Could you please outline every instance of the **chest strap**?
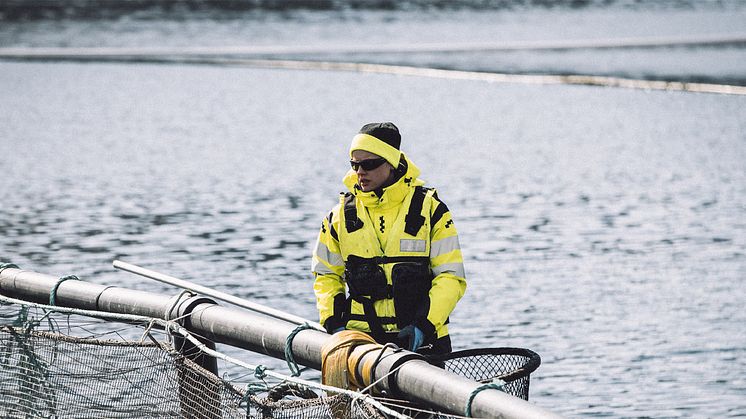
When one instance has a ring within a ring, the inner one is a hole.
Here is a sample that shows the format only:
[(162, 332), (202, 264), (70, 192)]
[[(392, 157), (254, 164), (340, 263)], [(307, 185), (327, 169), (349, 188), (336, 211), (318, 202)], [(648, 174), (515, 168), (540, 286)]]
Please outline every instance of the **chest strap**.
[(346, 264), (358, 264), (371, 263), (379, 265), (390, 263), (402, 263), (406, 262), (425, 263), (429, 263), (429, 256), (379, 256), (367, 258), (354, 255), (349, 255)]
[[(425, 197), (427, 193), (428, 189), (421, 186), (416, 186), (410, 204), (407, 215), (405, 217), (405, 226), (404, 231), (411, 236), (416, 236), (420, 229), (425, 224), (425, 217), (421, 215)], [(344, 203), (344, 208), (345, 224), (348, 234), (356, 231), (363, 227), (363, 223), (357, 215), (355, 197), (353, 194), (349, 192), (345, 194)]]

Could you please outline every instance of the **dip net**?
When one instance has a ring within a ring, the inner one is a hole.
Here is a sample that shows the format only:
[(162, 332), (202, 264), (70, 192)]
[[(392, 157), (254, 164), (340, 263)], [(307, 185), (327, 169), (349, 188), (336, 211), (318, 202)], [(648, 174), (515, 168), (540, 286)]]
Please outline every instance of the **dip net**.
[(482, 383), (487, 383), (499, 380), (503, 383), (502, 390), (507, 393), (525, 400), (529, 399), (530, 374), (540, 366), (541, 360), (538, 354), (528, 349), (503, 347), (504, 348), (484, 348), (452, 352), (443, 356), (431, 357), (430, 362), (443, 366), (447, 370)]

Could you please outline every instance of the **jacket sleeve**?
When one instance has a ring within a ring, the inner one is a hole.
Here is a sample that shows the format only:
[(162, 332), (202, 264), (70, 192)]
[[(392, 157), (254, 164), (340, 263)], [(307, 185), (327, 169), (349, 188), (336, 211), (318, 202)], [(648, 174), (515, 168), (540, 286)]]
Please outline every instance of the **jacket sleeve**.
[(346, 302), (345, 283), (343, 278), (344, 272), (344, 262), (341, 253), (337, 233), (339, 226), (338, 206), (323, 220), (313, 255), (311, 268), (315, 278), (313, 286), (320, 317), (320, 323), (330, 332), (345, 326), (343, 318), (346, 310)]
[(431, 209), (431, 232), (430, 267), (434, 276), (429, 294), (430, 305), (426, 321), (418, 321), (418, 326), (427, 334), (433, 334), (437, 328), (446, 323), (448, 317), (464, 294), (466, 287), (465, 271), (457, 233), (450, 212), (445, 204), (435, 197)]

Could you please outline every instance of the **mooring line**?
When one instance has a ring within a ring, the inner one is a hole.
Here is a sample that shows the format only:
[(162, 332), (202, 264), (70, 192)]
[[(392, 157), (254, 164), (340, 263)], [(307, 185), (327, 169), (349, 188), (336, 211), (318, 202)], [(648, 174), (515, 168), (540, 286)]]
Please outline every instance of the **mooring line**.
[(362, 72), (458, 80), (482, 81), (500, 83), (547, 85), (579, 85), (650, 90), (677, 91), (739, 95), (746, 95), (746, 86), (705, 83), (647, 80), (605, 76), (583, 75), (541, 75), (515, 74), (443, 69), (396, 65), (341, 62), (290, 60), (274, 60), (234, 59), (215, 62), (227, 65), (240, 65), (257, 68)]
[[(577, 85), (647, 90), (674, 91), (736, 95), (746, 95), (746, 86), (724, 84), (640, 79), (597, 75), (517, 74), (493, 72), (446, 69), (400, 65), (337, 61), (270, 59), (240, 57), (248, 55), (280, 55), (280, 51), (261, 53), (261, 47), (126, 48), (104, 47), (100, 48), (0, 48), (0, 59), (57, 61), (162, 63), (222, 65), (269, 69), (277, 69), (360, 72), (432, 78), (514, 84), (553, 85)], [(746, 36), (739, 36), (730, 41), (746, 45)], [(671, 43), (654, 45), (693, 45), (682, 42), (678, 44)], [(294, 53), (289, 49), (281, 52), (285, 54)], [(715, 38), (706, 45), (715, 43)], [(338, 52), (328, 49), (324, 52)]]

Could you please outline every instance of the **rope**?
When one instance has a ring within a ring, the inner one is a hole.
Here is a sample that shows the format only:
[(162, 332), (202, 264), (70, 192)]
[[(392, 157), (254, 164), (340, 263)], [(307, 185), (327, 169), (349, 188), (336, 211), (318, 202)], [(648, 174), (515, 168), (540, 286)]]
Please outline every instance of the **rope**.
[(381, 347), (380, 351), (377, 356), (372, 362), (369, 360), (364, 364), (362, 369), (364, 373), (367, 377), (368, 381), (364, 383), (367, 387), (362, 391), (366, 391), (372, 387), (376, 383), (382, 379), (376, 379), (375, 375), (376, 369), (381, 360), (383, 359), (387, 349), (394, 351), (389, 354), (392, 355), (403, 350), (397, 346), (393, 343), (388, 343)]
[[(257, 394), (264, 392), (269, 392), (270, 388), (265, 379), (267, 375), (265, 366), (260, 364), (254, 368), (254, 377), (262, 382), (260, 383), (247, 383), (244, 389), (245, 391), (239, 405), (246, 403), (246, 408), (247, 418), (249, 417), (251, 408), (250, 399), (257, 396)], [(263, 412), (262, 417), (272, 416), (267, 414), (268, 410)]]
[(376, 344), (375, 340), (370, 336), (363, 332), (352, 330), (346, 330), (332, 335), (321, 348), (322, 358), (322, 383), (328, 385), (344, 389), (350, 389), (357, 390), (355, 375), (357, 369), (357, 365), (350, 365), (351, 355), (356, 346), (367, 344)]
[(197, 294), (195, 294), (188, 290), (182, 290), (174, 299), (173, 303), (168, 307), (164, 313), (164, 319), (168, 321), (177, 321), (184, 317), (188, 316), (189, 314), (180, 317), (178, 316), (172, 318), (171, 316), (175, 308), (182, 303), (183, 303), (182, 298), (184, 295), (188, 295), (188, 299)]
[(267, 376), (266, 371), (266, 367), (262, 365), (257, 365), (254, 369), (254, 377), (261, 381), (263, 383), (247, 383), (245, 387), (245, 392), (239, 404), (246, 403), (247, 415), (250, 413), (250, 406), (249, 401), (251, 397), (256, 395), (259, 393), (266, 392), (270, 390), (269, 386), (264, 378)]
[(68, 276), (61, 277), (54, 285), (50, 291), (49, 304), (49, 305), (54, 306), (56, 306), (56, 296), (58, 288), (62, 282), (66, 281), (67, 280), (79, 280), (78, 276), (72, 275), (66, 275)]
[(0, 272), (1, 274), (3, 270), (7, 268), (11, 268), (20, 269), (18, 266), (12, 263), (0, 263)]
[(290, 396), (303, 399), (315, 399), (319, 398), (319, 395), (308, 387), (300, 384), (289, 382), (283, 382), (268, 390), (267, 400), (275, 402), (279, 401), (286, 397)]
[[(186, 295), (188, 299), (197, 294), (195, 294), (188, 290), (183, 290), (173, 299), (173, 303), (168, 307), (164, 313), (164, 319), (169, 322), (177, 322), (184, 317), (192, 314), (188, 313), (181, 317), (177, 316), (172, 319), (172, 315), (175, 309), (183, 302), (182, 297)], [(165, 328), (167, 341), (169, 345), (174, 345), (174, 332), (170, 325)]]
[(491, 389), (502, 390), (507, 383), (504, 381), (496, 378), (490, 383), (484, 384), (480, 386), (473, 390), (468, 399), (465, 409), (465, 417), (472, 417), (472, 411), (471, 413), (472, 403), (474, 399), (478, 393), (484, 390)]
[(300, 376), (300, 370), (294, 358), (294, 355), (292, 349), (292, 344), (293, 340), (298, 333), (304, 330), (311, 329), (315, 329), (307, 323), (303, 323), (295, 328), (291, 333), (287, 336), (285, 344), (285, 359), (289, 368), (291, 372), (291, 376), (294, 377)]
[[(391, 370), (381, 377), (376, 379), (372, 382), (365, 388), (361, 390), (361, 394), (367, 392), (371, 389), (377, 384), (388, 378), (393, 376), (395, 374), (402, 368), (403, 364), (404, 363), (400, 363), (399, 365), (394, 368), (390, 369)], [(390, 387), (391, 390), (395, 387)]]
[(453, 419), (461, 419), (466, 417), (454, 414), (449, 414), (446, 416), (441, 416), (445, 414), (441, 411), (427, 409), (418, 405), (414, 405), (413, 403), (406, 400), (378, 396), (376, 399), (382, 404), (388, 407), (394, 408), (398, 411), (405, 411), (409, 414), (408, 418), (418, 418), (422, 417), (427, 418), (436, 418), (445, 417)]
[[(221, 52), (219, 48), (212, 48), (208, 51), (188, 49), (184, 50), (126, 50), (86, 48), (77, 49), (67, 48), (0, 48), (0, 59), (9, 58), (31, 59), (42, 57), (51, 60), (69, 60), (96, 61), (107, 60), (166, 63), (170, 62), (227, 65), (238, 65), (256, 68), (334, 71), (351, 71), (361, 73), (395, 74), (446, 79), (469, 80), (478, 80), (491, 82), (548, 85), (556, 84), (615, 87), (633, 89), (694, 92), (739, 95), (746, 95), (746, 87), (737, 85), (686, 82), (673, 80), (665, 81), (637, 79), (596, 75), (549, 75), (494, 73), (473, 71), (437, 69), (424, 67), (333, 61), (314, 61), (267, 59), (248, 59), (233, 57), (207, 57), (216, 54), (223, 56), (234, 54), (248, 55), (258, 53), (244, 48), (233, 49), (229, 52)], [(509, 47), (508, 50), (532, 49), (610, 48), (614, 45), (566, 45), (550, 45), (526, 48)], [(743, 36), (739, 35), (736, 39), (706, 40), (701, 45), (723, 45), (744, 43)], [(673, 42), (664, 40), (660, 45), (698, 45), (696, 41)], [(655, 46), (655, 43), (643, 42), (639, 46)], [(630, 47), (634, 45), (627, 42), (619, 47)], [(195, 54), (199, 54), (202, 58), (194, 58)], [(356, 51), (360, 51), (360, 47), (356, 45)], [(499, 46), (491, 49), (497, 51)]]
[(348, 361), (349, 365), (353, 366), (354, 373), (351, 375), (353, 384), (358, 388), (362, 388), (361, 392), (366, 392), (372, 385), (371, 381), (374, 380), (376, 361), (371, 368), (370, 362), (363, 363), (362, 368), (356, 368), (363, 360), (367, 354), (376, 351), (380, 352), (377, 359), (380, 359), (381, 355), (387, 348), (396, 347), (394, 344), (389, 343), (383, 346), (377, 344), (361, 345), (362, 350), (358, 349), (351, 354)]
[(254, 377), (263, 382), (261, 383), (247, 383), (244, 389), (244, 393), (239, 405), (240, 406), (245, 403), (247, 411), (247, 418), (250, 411), (251, 406), (249, 402), (251, 398), (259, 393), (266, 392), (270, 390), (269, 386), (265, 379), (266, 375), (266, 367), (262, 365), (257, 365), (254, 369)]
[(267, 369), (268, 368), (262, 365), (257, 365), (254, 370), (254, 375), (257, 379), (262, 380), (267, 376), (266, 371)]

